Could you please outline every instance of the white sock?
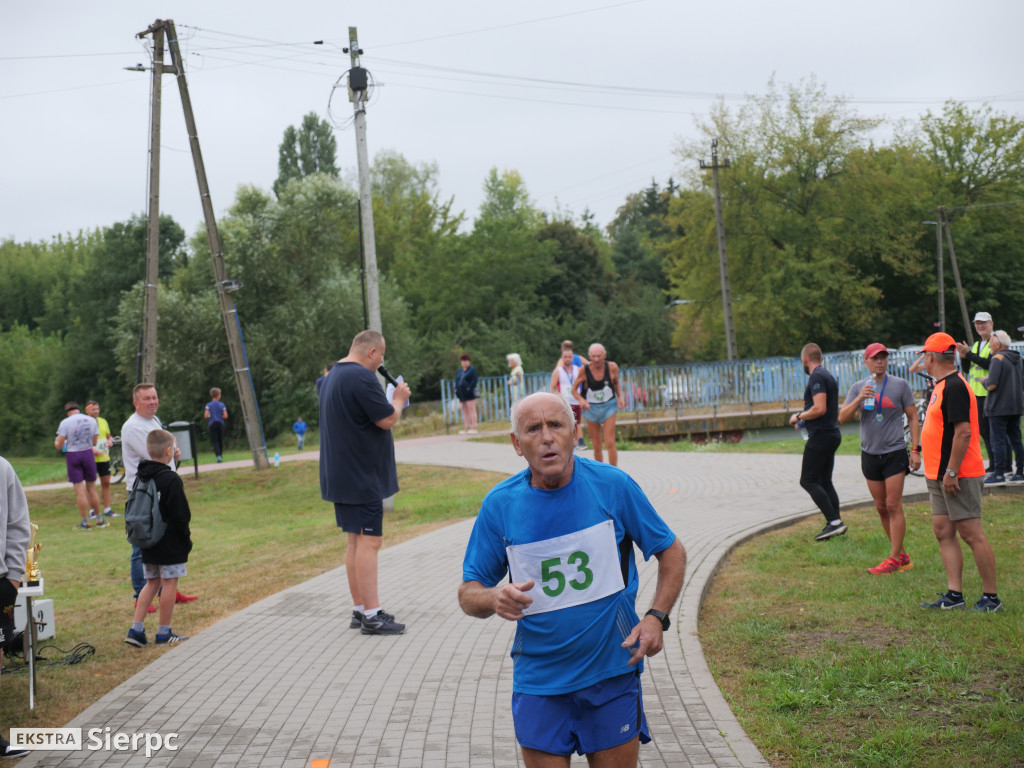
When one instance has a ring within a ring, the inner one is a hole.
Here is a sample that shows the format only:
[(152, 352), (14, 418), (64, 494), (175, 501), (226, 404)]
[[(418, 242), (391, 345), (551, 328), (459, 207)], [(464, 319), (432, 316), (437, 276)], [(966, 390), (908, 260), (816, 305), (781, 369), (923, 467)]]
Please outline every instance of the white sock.
[(379, 607), (374, 609), (364, 611), (363, 613), (366, 618), (370, 618), (377, 615), (381, 609)]
[(365, 606), (363, 605), (356, 605), (353, 607), (353, 611), (359, 613), (363, 613), (364, 611)]

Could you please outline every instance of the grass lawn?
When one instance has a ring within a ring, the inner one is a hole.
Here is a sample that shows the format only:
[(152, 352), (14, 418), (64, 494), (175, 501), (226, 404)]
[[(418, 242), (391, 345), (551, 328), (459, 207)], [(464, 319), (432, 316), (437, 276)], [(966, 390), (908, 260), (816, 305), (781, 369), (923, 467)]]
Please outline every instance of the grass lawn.
[[(189, 576), (180, 581), (181, 592), (201, 597), (198, 601), (176, 607), (173, 624), (177, 632), (190, 636), (258, 600), (344, 564), (345, 539), (335, 526), (332, 506), (320, 499), (317, 461), (299, 461), (260, 473), (245, 468), (203, 474), (198, 481), (188, 472), (183, 478), (192, 511), (193, 550), (188, 563)], [(132, 617), (132, 594), (129, 576), (130, 546), (126, 543), (122, 518), (115, 518), (111, 527), (78, 532), (71, 529), (78, 519), (71, 490), (30, 492), (29, 499), (32, 521), (39, 526), (40, 564), (47, 598), (53, 598), (57, 637), (42, 641), (42, 656), (57, 663), (73, 649), (85, 654), (81, 663), (39, 668), (36, 710), (28, 710), (28, 678), (20, 659), (6, 659), (0, 699), (0, 727), (59, 727), (153, 660), (154, 648), (143, 654), (122, 642)], [(484, 493), (506, 476), (482, 471), (399, 465), (399, 480), (404, 490), (397, 495), (394, 513), (384, 516), (385, 547), (457, 519), (475, 516)], [(126, 492), (123, 484), (114, 487), (114, 509), (123, 509)], [(152, 616), (147, 619), (149, 634), (153, 633)]]
[[(924, 611), (919, 604), (945, 589), (946, 583), (926, 504), (907, 507), (907, 547), (916, 568), (883, 577), (865, 573), (888, 554), (888, 545), (873, 509), (843, 513), (851, 533), (817, 545), (811, 539), (821, 523), (816, 516), (788, 528), (760, 536), (733, 552), (717, 576), (701, 612), (700, 637), (711, 669), (744, 728), (774, 767), (848, 766), (885, 768), (947, 766), (1024, 767), (1024, 583), (1024, 503), (1020, 495), (984, 497), (984, 528), (996, 554), (1000, 595), (1007, 607), (999, 614)], [(964, 587), (969, 606), (980, 597), (980, 581), (969, 550), (965, 545)]]

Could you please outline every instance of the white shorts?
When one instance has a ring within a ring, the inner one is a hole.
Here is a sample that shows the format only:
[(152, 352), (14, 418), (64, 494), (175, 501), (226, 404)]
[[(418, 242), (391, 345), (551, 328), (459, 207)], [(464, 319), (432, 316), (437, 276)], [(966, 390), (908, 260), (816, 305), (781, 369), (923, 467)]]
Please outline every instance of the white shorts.
[(143, 575), (147, 580), (159, 578), (165, 579), (180, 578), (187, 575), (186, 563), (163, 565), (158, 565), (143, 563)]

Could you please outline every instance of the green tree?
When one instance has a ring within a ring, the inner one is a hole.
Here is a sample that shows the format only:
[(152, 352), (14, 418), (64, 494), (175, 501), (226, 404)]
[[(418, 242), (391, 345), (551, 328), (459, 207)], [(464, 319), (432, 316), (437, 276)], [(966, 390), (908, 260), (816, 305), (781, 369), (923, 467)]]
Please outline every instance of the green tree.
[[(731, 160), (731, 167), (720, 174), (738, 346), (743, 357), (793, 353), (807, 341), (816, 340), (827, 349), (857, 348), (870, 340), (884, 327), (885, 299), (902, 300), (903, 296), (883, 296), (882, 277), (890, 273), (902, 281), (920, 277), (922, 259), (917, 247), (922, 231), (920, 190), (901, 169), (898, 159), (872, 151), (871, 136), (879, 121), (861, 117), (841, 98), (831, 97), (813, 80), (779, 91), (772, 82), (765, 96), (751, 98), (733, 113), (721, 102), (701, 126), (702, 140), (679, 147), (680, 157), (699, 158), (711, 138), (719, 138), (720, 153)], [(682, 193), (671, 201), (668, 224), (680, 234), (670, 245), (670, 276), (675, 296), (682, 301), (674, 343), (684, 354), (701, 358), (724, 357), (724, 338), (713, 206), (708, 179), (692, 176)]]
[(327, 122), (320, 119), (314, 111), (304, 116), (301, 126), (297, 129), (293, 126), (286, 127), (279, 150), (278, 176), (273, 186), (274, 193), (280, 197), (289, 182), (294, 179), (321, 173), (333, 177), (338, 177), (338, 169), (336, 165), (336, 140), (331, 127)]

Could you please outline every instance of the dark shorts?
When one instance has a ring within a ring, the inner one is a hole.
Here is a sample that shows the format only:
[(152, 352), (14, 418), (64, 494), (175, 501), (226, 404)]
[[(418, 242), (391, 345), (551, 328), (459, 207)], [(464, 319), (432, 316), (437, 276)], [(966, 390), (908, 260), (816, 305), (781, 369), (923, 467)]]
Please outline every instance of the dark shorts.
[(870, 454), (862, 451), (861, 456), (862, 473), (868, 481), (883, 481), (893, 476), (907, 473), (909, 466), (909, 461), (906, 449), (900, 449), (886, 454)]
[(382, 536), (383, 502), (377, 501), (358, 504), (335, 503), (336, 525), (345, 532), (379, 537)]
[(516, 737), (521, 746), (558, 755), (570, 755), (573, 751), (582, 755), (613, 748), (628, 743), (639, 736), (641, 743), (649, 743), (651, 739), (643, 710), (640, 677), (639, 672), (631, 672), (601, 681), (585, 689), (566, 694), (548, 696), (513, 693), (512, 710)]
[(95, 482), (97, 477), (97, 470), (94, 455), (91, 449), (84, 451), (69, 452), (65, 454), (68, 478), (73, 485), (82, 482)]
[(111, 474), (110, 467), (111, 461), (103, 461), (101, 462), (96, 462), (96, 472), (99, 477), (106, 477)]
[(0, 579), (0, 649), (13, 638), (14, 631), (13, 616), (14, 606), (17, 600), (17, 589), (10, 582), (5, 573)]

